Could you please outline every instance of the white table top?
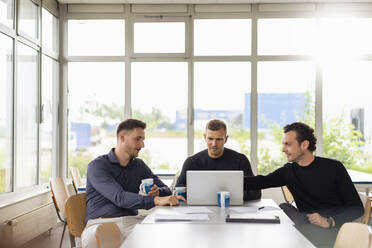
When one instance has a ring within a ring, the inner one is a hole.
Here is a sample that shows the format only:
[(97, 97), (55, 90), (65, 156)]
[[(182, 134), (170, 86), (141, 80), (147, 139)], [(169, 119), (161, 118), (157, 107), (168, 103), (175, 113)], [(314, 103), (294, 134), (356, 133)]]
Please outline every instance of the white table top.
[(315, 247), (303, 235), (294, 228), (293, 223), (284, 213), (282, 210), (270, 210), (270, 207), (278, 207), (274, 201), (269, 198), (245, 203), (245, 206), (254, 207), (267, 207), (267, 210), (258, 210), (280, 216), (281, 224), (235, 223), (226, 223), (225, 218), (228, 213), (233, 213), (232, 209), (221, 209), (215, 206), (207, 206), (208, 209), (214, 212), (209, 215), (210, 221), (174, 222), (154, 222), (154, 215), (157, 213), (164, 213), (172, 211), (172, 207), (155, 207), (145, 219), (142, 224), (138, 224), (123, 243), (121, 248), (144, 248), (142, 247), (161, 248), (174, 247), (181, 248), (186, 247), (199, 248), (206, 247), (223, 248), (230, 247), (235, 248), (258, 247)]

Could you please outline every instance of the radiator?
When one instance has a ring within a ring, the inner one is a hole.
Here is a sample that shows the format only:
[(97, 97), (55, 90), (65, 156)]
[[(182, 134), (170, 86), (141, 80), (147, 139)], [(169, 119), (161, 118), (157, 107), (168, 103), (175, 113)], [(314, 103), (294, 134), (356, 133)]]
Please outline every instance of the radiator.
[(9, 220), (6, 220), (4, 224), (3, 234), (5, 239), (12, 244), (17, 245), (15, 246), (21, 245), (31, 240), (41, 234), (47, 231), (55, 226), (57, 222), (57, 218), (54, 205), (53, 203), (48, 203), (29, 211), (21, 214)]

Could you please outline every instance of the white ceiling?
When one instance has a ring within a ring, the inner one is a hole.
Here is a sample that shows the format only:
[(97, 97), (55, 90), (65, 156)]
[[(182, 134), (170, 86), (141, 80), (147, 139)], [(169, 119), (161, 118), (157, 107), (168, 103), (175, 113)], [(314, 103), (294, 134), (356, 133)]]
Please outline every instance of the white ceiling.
[(347, 2), (351, 3), (352, 2), (357, 2), (361, 3), (366, 2), (372, 2), (372, 0), (324, 0), (266, 0), (56, 0), (60, 3), (65, 4), (82, 4), (80, 3), (87, 4), (186, 4), (184, 3), (191, 4), (234, 4), (241, 3), (239, 4), (246, 3), (296, 3), (317, 2), (326, 2), (330, 3), (343, 2), (343, 3)]

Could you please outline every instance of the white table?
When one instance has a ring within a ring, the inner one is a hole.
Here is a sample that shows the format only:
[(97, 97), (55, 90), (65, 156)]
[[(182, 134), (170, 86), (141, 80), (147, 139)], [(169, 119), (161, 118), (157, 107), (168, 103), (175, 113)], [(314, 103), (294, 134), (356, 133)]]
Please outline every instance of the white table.
[[(220, 248), (233, 247), (231, 248), (262, 247), (315, 247), (302, 234), (295, 229), (291, 220), (284, 214), (282, 210), (267, 210), (267, 213), (278, 215), (281, 221), (280, 224), (235, 223), (226, 223), (225, 218), (227, 213), (234, 212), (229, 209), (221, 209), (215, 206), (208, 206), (206, 207), (214, 212), (209, 215), (210, 221), (177, 222), (155, 223), (154, 218), (155, 213), (171, 211), (171, 207), (156, 207), (145, 219), (142, 224), (137, 225), (121, 246), (123, 248), (139, 248), (148, 247), (155, 248), (159, 247), (163, 248), (174, 247), (180, 248), (187, 247), (198, 248), (207, 247)], [(273, 200), (269, 199), (263, 199), (256, 201), (252, 201), (245, 204), (247, 206), (277, 206)]]

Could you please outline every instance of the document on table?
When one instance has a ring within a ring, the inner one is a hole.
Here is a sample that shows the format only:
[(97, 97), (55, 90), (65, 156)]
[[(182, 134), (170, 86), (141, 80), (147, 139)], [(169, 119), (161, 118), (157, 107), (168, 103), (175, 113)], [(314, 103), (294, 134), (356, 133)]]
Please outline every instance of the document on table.
[(155, 222), (168, 221), (208, 221), (209, 219), (208, 214), (155, 214)]
[(182, 214), (207, 214), (212, 213), (214, 212), (210, 210), (206, 207), (177, 207), (173, 209), (175, 210), (175, 211)]
[(230, 207), (229, 209), (239, 213), (253, 213), (258, 212), (259, 208), (260, 207)]

